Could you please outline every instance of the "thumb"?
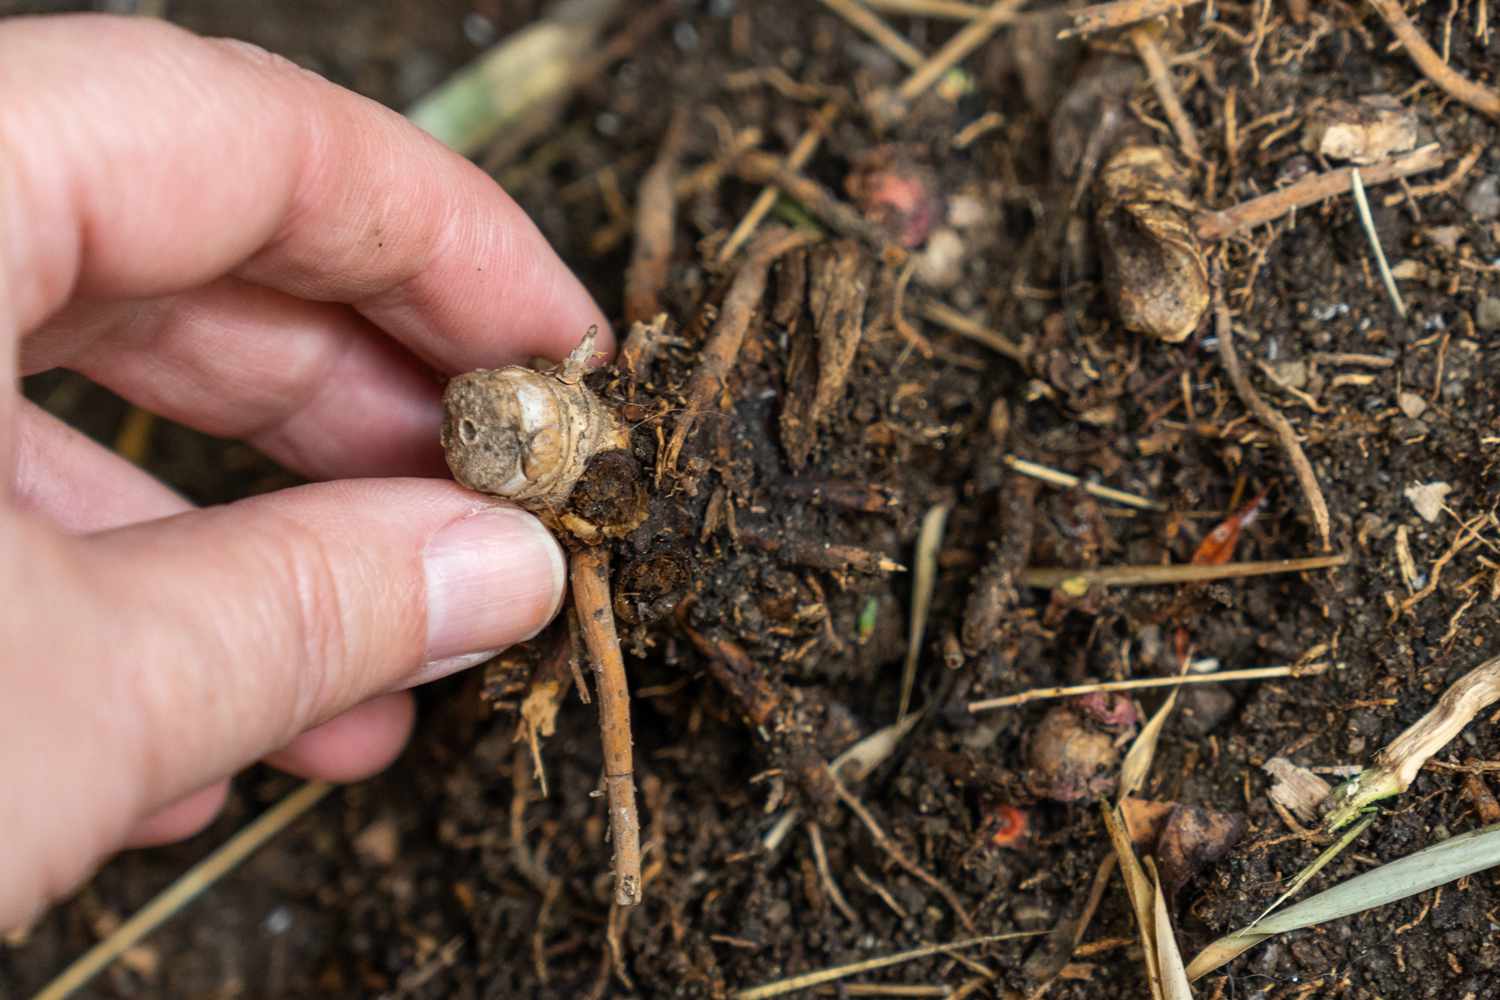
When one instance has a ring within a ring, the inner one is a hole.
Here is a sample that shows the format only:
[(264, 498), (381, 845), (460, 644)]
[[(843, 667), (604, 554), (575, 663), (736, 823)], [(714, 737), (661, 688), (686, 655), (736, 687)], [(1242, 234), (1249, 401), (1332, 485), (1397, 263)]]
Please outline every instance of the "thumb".
[(0, 854), (0, 926), (69, 888), (149, 813), (288, 743), (301, 732), (373, 696), (477, 662), (474, 655), (524, 640), (543, 628), (561, 605), (566, 575), (563, 552), (534, 516), (494, 504), (449, 482), (392, 479), (313, 485), (78, 539), (16, 516), (0, 522), (19, 556), (0, 569), (0, 588), (19, 615), (0, 614), (0, 642), (16, 656), (0, 677), (0, 773), (11, 786), (0, 802), (0, 828), (21, 837)]

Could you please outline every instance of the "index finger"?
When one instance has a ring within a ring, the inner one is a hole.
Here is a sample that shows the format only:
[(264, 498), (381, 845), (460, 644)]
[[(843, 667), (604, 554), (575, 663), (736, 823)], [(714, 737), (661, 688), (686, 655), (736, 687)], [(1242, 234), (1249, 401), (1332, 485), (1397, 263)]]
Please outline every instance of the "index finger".
[(33, 329), (75, 294), (128, 299), (183, 291), (229, 273), (306, 298), (349, 303), (429, 363), (449, 373), (531, 355), (562, 357), (594, 323), (608, 330), (599, 309), (519, 207), (484, 173), (391, 111), (248, 44), (200, 38), (156, 21), (101, 17), (14, 19), (0, 31), (0, 218), (0, 259), (19, 330)]

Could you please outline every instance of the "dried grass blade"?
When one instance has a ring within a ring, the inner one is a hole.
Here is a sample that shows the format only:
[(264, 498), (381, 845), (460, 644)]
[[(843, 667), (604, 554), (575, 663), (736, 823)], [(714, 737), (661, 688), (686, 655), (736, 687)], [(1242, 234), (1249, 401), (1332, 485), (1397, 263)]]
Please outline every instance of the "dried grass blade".
[(1159, 973), (1163, 996), (1167, 1000), (1192, 1000), (1193, 995), (1171, 924), (1160, 878), (1153, 863), (1151, 870), (1154, 886), (1153, 916)]
[(1133, 794), (1142, 788), (1148, 776), (1162, 729), (1175, 704), (1180, 688), (1173, 688), (1169, 696), (1142, 729), (1131, 746), (1121, 767), (1120, 786), (1118, 798), (1122, 799)]
[(938, 558), (950, 505), (940, 504), (931, 508), (924, 516), (916, 543), (915, 566), (909, 639), (906, 659), (904, 664), (898, 712), (898, 720), (908, 717), (917, 667), (925, 632), (930, 604), (936, 581)]
[(1154, 888), (1136, 856), (1122, 817), (1117, 806), (1102, 802), (1101, 809), (1105, 825), (1119, 862), (1123, 880), (1135, 915), (1142, 945), (1145, 964), (1153, 1000), (1165, 1000), (1159, 970), (1159, 964), (1154, 929)]

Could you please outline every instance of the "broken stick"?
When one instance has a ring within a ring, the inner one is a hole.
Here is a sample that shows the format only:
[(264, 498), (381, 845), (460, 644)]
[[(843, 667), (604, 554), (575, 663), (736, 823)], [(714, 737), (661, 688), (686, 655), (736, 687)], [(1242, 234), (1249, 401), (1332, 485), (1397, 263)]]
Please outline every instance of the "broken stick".
[(1324, 550), (1330, 551), (1331, 521), (1327, 505), (1314, 472), (1289, 421), (1258, 394), (1244, 371), (1234, 347), (1232, 323), (1221, 289), (1215, 284), (1214, 303), (1220, 356), (1227, 374), (1242, 402), (1278, 439), (1300, 485), (1318, 531)]
[(675, 188), (686, 128), (686, 116), (680, 109), (674, 116), (663, 140), (659, 157), (642, 179), (638, 197), (636, 239), (631, 261), (625, 276), (624, 312), (626, 323), (648, 323), (661, 312), (661, 293), (667, 282), (674, 241), (676, 199)]
[(1332, 832), (1347, 824), (1375, 802), (1404, 792), (1427, 761), (1450, 742), (1480, 713), (1500, 698), (1500, 655), (1486, 661), (1466, 674), (1445, 691), (1434, 708), (1404, 731), (1376, 756), (1372, 764), (1333, 791), (1328, 800), (1329, 808), (1324, 821), (1325, 831)]
[[(1308, 176), (1286, 187), (1220, 211), (1204, 211), (1196, 216), (1195, 227), (1198, 238), (1207, 241), (1221, 239), (1239, 231), (1270, 222), (1293, 211), (1351, 191), (1351, 168), (1342, 168)], [(1360, 168), (1361, 179), (1366, 186), (1374, 186), (1432, 170), (1442, 165), (1446, 156), (1441, 147), (1435, 143), (1382, 162)]]
[(629, 698), (622, 653), (615, 627), (609, 584), (609, 550), (598, 545), (573, 554), (571, 578), (575, 607), (596, 678), (610, 831), (614, 849), (615, 903), (625, 908), (641, 902), (641, 858), (635, 790)]

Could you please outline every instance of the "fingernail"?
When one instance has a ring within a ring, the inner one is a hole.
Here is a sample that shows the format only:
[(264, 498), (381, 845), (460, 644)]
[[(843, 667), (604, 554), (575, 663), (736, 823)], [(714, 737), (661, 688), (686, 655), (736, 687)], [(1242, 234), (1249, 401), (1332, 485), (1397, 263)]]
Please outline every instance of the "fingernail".
[(426, 663), (414, 673), (406, 677), (394, 690), (402, 690), (419, 686), (480, 665), (498, 655), (503, 649), (490, 649), (482, 651), (437, 659)]
[(534, 516), (516, 508), (496, 506), (444, 526), (429, 542), (424, 554), (428, 625), (425, 675), (436, 661), (463, 657), (446, 672), (462, 668), (469, 654), (492, 651), (529, 639), (545, 627), (559, 609), (565, 590), (566, 566), (561, 547)]

